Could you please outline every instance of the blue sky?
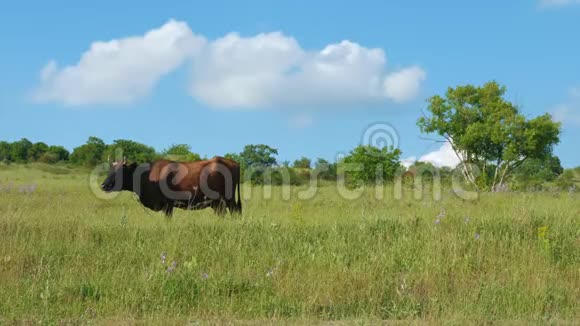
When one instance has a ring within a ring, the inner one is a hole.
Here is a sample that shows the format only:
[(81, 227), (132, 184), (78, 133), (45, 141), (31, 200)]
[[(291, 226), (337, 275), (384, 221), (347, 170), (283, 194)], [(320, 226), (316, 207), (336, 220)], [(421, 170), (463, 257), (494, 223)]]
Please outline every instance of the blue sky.
[(549, 112), (564, 123), (561, 143), (556, 150), (565, 167), (580, 165), (580, 41), (580, 3), (574, 0), (482, 1), (477, 3), (461, 1), (319, 1), (315, 2), (223, 1), (202, 4), (189, 1), (169, 1), (151, 4), (140, 1), (103, 1), (75, 4), (63, 1), (37, 2), (25, 0), (0, 4), (0, 39), (2, 43), (0, 66), (0, 139), (12, 141), (23, 138), (75, 148), (92, 135), (111, 143), (114, 139), (132, 139), (162, 149), (173, 143), (188, 143), (194, 151), (209, 156), (241, 151), (245, 144), (264, 143), (279, 149), (279, 160), (293, 160), (303, 155), (334, 160), (338, 154), (347, 152), (364, 141), (365, 130), (375, 123), (387, 123), (395, 129), (404, 158), (431, 158), (445, 163), (448, 152), (439, 144), (422, 139), (415, 121), (426, 107), (425, 98), (444, 93), (447, 87), (468, 83), (481, 84), (494, 79), (508, 87), (508, 98), (521, 106), (524, 113), (530, 117)]

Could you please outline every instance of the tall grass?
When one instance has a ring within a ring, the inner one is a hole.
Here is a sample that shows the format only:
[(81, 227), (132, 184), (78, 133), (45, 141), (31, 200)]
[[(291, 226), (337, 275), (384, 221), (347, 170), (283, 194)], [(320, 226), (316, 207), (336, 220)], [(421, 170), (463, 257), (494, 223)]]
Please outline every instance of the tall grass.
[[(480, 323), (486, 321), (579, 322), (580, 300), (580, 199), (578, 193), (532, 194), (521, 193), (483, 194), (476, 201), (464, 201), (444, 191), (442, 201), (433, 201), (428, 194), (421, 200), (414, 200), (409, 191), (403, 199), (396, 200), (391, 196), (377, 201), (371, 188), (356, 200), (344, 200), (332, 186), (321, 187), (313, 199), (301, 200), (294, 196), (289, 200), (281, 200), (281, 188), (274, 188), (272, 199), (264, 199), (259, 188), (252, 189), (252, 198), (244, 202), (244, 216), (219, 218), (209, 210), (190, 212), (178, 210), (171, 220), (145, 209), (127, 192), (112, 200), (97, 199), (89, 189), (87, 175), (72, 171), (68, 174), (31, 168), (13, 167), (0, 171), (0, 186), (13, 182), (12, 191), (0, 190), (0, 321), (22, 320), (41, 321), (137, 320), (182, 322), (194, 320), (359, 320), (372, 322), (382, 320), (418, 320)], [(35, 192), (20, 192), (18, 186), (37, 183)], [(249, 193), (249, 186), (245, 185), (243, 191)]]

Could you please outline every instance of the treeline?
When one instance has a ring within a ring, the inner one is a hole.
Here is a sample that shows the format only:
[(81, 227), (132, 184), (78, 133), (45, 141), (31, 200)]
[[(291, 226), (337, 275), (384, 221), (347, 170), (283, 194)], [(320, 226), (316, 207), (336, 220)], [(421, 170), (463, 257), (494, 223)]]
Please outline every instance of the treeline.
[[(287, 161), (279, 162), (277, 149), (264, 144), (251, 144), (245, 146), (239, 153), (224, 153), (219, 155), (236, 160), (241, 164), (243, 177), (255, 184), (269, 183), (274, 184), (305, 184), (314, 176), (320, 180), (336, 181), (340, 169), (349, 170), (344, 173), (347, 177), (349, 184), (377, 182), (377, 177), (386, 182), (393, 179), (402, 166), (400, 160), (401, 151), (392, 147), (379, 149), (371, 146), (359, 146), (338, 162), (330, 162), (322, 158), (312, 159), (303, 156), (293, 162)], [(115, 140), (111, 144), (107, 144), (101, 139), (97, 137), (89, 137), (85, 143), (77, 147), (70, 154), (63, 146), (50, 146), (42, 142), (33, 143), (26, 139), (11, 143), (5, 142), (0, 142), (0, 161), (6, 164), (39, 162), (46, 163), (65, 163), (90, 168), (100, 163), (119, 158), (119, 154), (129, 162), (143, 163), (163, 158), (178, 161), (195, 161), (208, 158), (192, 151), (190, 146), (186, 144), (175, 144), (159, 152), (152, 147), (135, 141), (123, 139)], [(349, 164), (360, 165), (362, 169), (349, 169)]]
[(33, 143), (24, 137), (23, 139), (11, 143), (4, 141), (0, 141), (0, 162), (7, 164), (14, 162), (17, 163), (39, 162), (46, 163), (56, 163), (62, 161), (69, 161), (71, 153), (62, 146), (50, 146), (42, 142)]
[[(447, 181), (455, 173), (459, 172), (464, 181), (479, 190), (499, 191), (509, 187), (517, 189), (534, 189), (556, 186), (560, 188), (574, 187), (580, 168), (565, 171), (554, 153), (554, 148), (560, 141), (561, 123), (553, 120), (548, 113), (530, 119), (521, 112), (518, 107), (504, 98), (506, 88), (492, 81), (482, 86), (466, 85), (448, 89), (445, 94), (432, 96), (428, 100), (427, 114), (417, 119), (417, 125), (422, 133), (436, 135), (449, 143), (462, 163), (455, 169), (436, 168), (429, 163), (416, 162), (406, 170), (401, 164), (401, 152), (398, 148), (361, 145), (351, 150), (347, 155), (336, 162), (329, 162), (319, 158), (314, 162), (305, 156), (293, 162), (277, 162), (278, 149), (262, 144), (246, 145), (240, 153), (219, 154), (237, 160), (242, 166), (243, 178), (254, 183), (287, 183), (298, 184), (308, 182), (313, 176), (319, 179), (336, 180), (340, 176), (344, 176), (345, 182), (351, 186), (389, 181), (402, 174), (409, 180), (418, 175), (430, 178), (438, 176)], [(118, 150), (129, 161), (141, 163), (161, 158), (183, 161), (192, 161), (203, 159), (186, 144), (176, 144), (160, 152), (149, 146), (130, 140), (116, 140), (111, 144), (107, 144), (100, 138), (90, 136), (86, 143), (76, 148), (70, 153), (61, 146), (50, 146), (42, 142), (33, 143), (25, 139), (11, 143), (0, 141), (0, 161), (8, 163), (42, 162), (47, 163), (66, 162), (80, 166), (91, 167), (110, 158), (118, 158)]]
[[(11, 143), (4, 141), (0, 141), (0, 163), (6, 164), (17, 163), (27, 163), (68, 164), (80, 167), (91, 168), (100, 163), (118, 159), (119, 152), (123, 158), (130, 162), (144, 163), (163, 158), (178, 161), (196, 161), (208, 158), (192, 151), (190, 146), (186, 144), (174, 144), (161, 151), (156, 151), (153, 147), (131, 140), (119, 139), (108, 145), (100, 138), (91, 136), (85, 143), (73, 149), (72, 154), (62, 146), (50, 146), (43, 142), (33, 143), (25, 138)], [(336, 164), (320, 158), (314, 161), (308, 158), (303, 157), (293, 162), (278, 162), (278, 150), (264, 144), (246, 145), (240, 153), (225, 153), (221, 155), (238, 161), (242, 166), (242, 171), (249, 173), (248, 177), (252, 182), (257, 184), (267, 182), (278, 184), (285, 182), (296, 184), (305, 183), (310, 177), (311, 173), (315, 172), (319, 178), (327, 180), (335, 180), (337, 173)]]
[[(403, 182), (412, 185), (414, 177), (420, 175), (427, 183), (437, 174), (445, 184), (449, 182), (454, 172), (452, 168), (444, 167), (438, 168), (427, 162), (416, 162), (407, 168), (403, 167), (400, 160), (402, 152), (392, 147), (378, 148), (371, 146), (358, 146), (337, 162), (330, 162), (321, 158), (313, 160), (304, 156), (292, 162), (288, 161), (279, 162), (277, 149), (264, 144), (247, 145), (238, 153), (226, 153), (222, 156), (233, 159), (241, 164), (245, 179), (255, 184), (269, 183), (274, 184), (290, 183), (296, 185), (308, 183), (313, 177), (319, 180), (336, 181), (339, 175), (344, 175), (346, 184), (354, 186), (363, 183), (375, 183), (379, 181), (391, 181), (398, 175), (403, 174)], [(108, 145), (99, 137), (89, 137), (85, 143), (73, 149), (72, 154), (62, 146), (46, 144), (42, 142), (33, 143), (25, 138), (11, 143), (0, 140), (0, 162), (5, 164), (38, 162), (50, 164), (59, 163), (89, 168), (106, 161), (118, 159), (118, 152), (130, 162), (144, 163), (163, 158), (178, 161), (195, 161), (208, 158), (193, 152), (188, 144), (174, 144), (161, 151), (156, 151), (153, 147), (131, 140), (119, 139)], [(580, 172), (580, 168), (565, 170), (561, 165), (559, 158), (553, 155), (548, 155), (541, 159), (531, 158), (522, 163), (508, 179), (509, 188), (516, 190), (538, 190), (555, 186), (561, 188), (573, 187)], [(482, 173), (483, 177), (492, 178), (495, 166), (488, 165), (487, 170)]]

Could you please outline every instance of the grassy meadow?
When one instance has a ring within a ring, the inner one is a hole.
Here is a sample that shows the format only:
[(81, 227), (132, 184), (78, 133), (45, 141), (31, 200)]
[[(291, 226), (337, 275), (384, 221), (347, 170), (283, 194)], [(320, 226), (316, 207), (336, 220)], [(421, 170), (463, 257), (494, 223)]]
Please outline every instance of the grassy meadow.
[(304, 323), (344, 320), (365, 323), (402, 320), (461, 324), (508, 321), (542, 323), (580, 323), (580, 194), (571, 192), (551, 193), (482, 193), (477, 200), (463, 200), (444, 189), (441, 201), (434, 201), (429, 191), (418, 201), (408, 188), (402, 200), (393, 198), (393, 185), (385, 185), (385, 199), (375, 200), (375, 189), (368, 189), (357, 199), (343, 199), (333, 184), (322, 186), (313, 198), (302, 201), (295, 193), (307, 187), (294, 188), (290, 199), (283, 200), (281, 187), (274, 187), (271, 199), (265, 198), (260, 187), (243, 186), (244, 196), (252, 195), (243, 202), (243, 216), (219, 218), (209, 209), (201, 211), (176, 210), (172, 220), (143, 208), (131, 194), (123, 193), (113, 199), (100, 199), (90, 191), (87, 172), (61, 167), (36, 165), (32, 166), (0, 166), (0, 324), (14, 321), (73, 322), (87, 323), (141, 321), (156, 323), (251, 321), (275, 323), (280, 320)]

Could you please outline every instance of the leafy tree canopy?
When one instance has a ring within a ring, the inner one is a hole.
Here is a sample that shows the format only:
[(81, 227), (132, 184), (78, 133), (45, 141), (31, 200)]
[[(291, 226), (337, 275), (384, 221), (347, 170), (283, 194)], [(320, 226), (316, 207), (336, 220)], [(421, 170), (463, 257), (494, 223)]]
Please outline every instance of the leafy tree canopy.
[(38, 161), (41, 157), (42, 155), (48, 151), (49, 147), (48, 145), (42, 142), (38, 142), (36, 143), (35, 143), (28, 149), (27, 160), (31, 162), (34, 161)]
[(113, 140), (113, 144), (106, 146), (103, 156), (113, 159), (117, 159), (117, 153), (122, 153), (122, 155), (127, 161), (141, 163), (150, 161), (154, 160), (157, 156), (156, 152), (154, 148), (138, 142), (130, 140), (122, 139)]
[(318, 158), (315, 163), (314, 165), (314, 169), (317, 173), (317, 174), (321, 179), (328, 180), (336, 180), (337, 176), (337, 164), (335, 163), (331, 163), (326, 160), (322, 158)]
[(372, 183), (378, 181), (392, 180), (400, 167), (400, 158), (401, 152), (399, 149), (392, 146), (380, 148), (368, 145), (360, 145), (351, 151), (339, 164), (339, 170), (346, 175), (348, 184), (361, 183)]
[(17, 162), (27, 162), (28, 160), (28, 153), (33, 144), (27, 139), (23, 138), (19, 141), (13, 142), (10, 147), (11, 148), (10, 155), (12, 161)]
[(522, 114), (516, 106), (504, 99), (506, 88), (492, 80), (481, 87), (470, 85), (460, 86), (448, 89), (444, 97), (436, 95), (428, 99), (428, 110), (431, 116), (425, 116), (418, 119), (417, 124), (423, 133), (436, 133), (452, 144), (453, 149), (463, 163), (470, 163), (479, 167), (481, 171), (487, 171), (488, 166), (494, 166), (493, 176), (488, 178), (485, 172), (482, 178), (477, 179), (477, 174), (470, 164), (462, 164), (461, 167), (467, 179), (476, 186), (490, 186), (493, 190), (496, 185), (500, 184), (519, 166), (526, 160), (530, 158), (544, 158), (552, 153), (553, 148), (559, 141), (561, 126), (559, 122), (554, 122), (548, 113), (529, 120)]
[(240, 153), (240, 157), (241, 163), (245, 166), (258, 166), (266, 168), (275, 165), (276, 161), (275, 155), (278, 155), (278, 150), (267, 145), (261, 144), (256, 145), (245, 145), (244, 150)]
[[(91, 136), (84, 145), (74, 148), (72, 153), (70, 156), (71, 163), (72, 162), (79, 165), (88, 166), (93, 166), (97, 164), (102, 161), (106, 146), (103, 140), (99, 138)], [(111, 157), (115, 157), (112, 154)]]
[(241, 164), (242, 162), (240, 154), (236, 153), (226, 153), (224, 156), (224, 157), (235, 161)]
[(294, 161), (293, 166), (294, 168), (305, 169), (310, 169), (311, 167), (311, 160), (308, 158), (303, 156), (299, 159)]
[(200, 155), (191, 151), (191, 147), (186, 144), (174, 144), (165, 150), (161, 155), (171, 160), (182, 161), (197, 161), (201, 160)]
[(0, 141), (0, 162), (5, 161), (10, 161), (11, 159), (11, 144), (5, 141)]

